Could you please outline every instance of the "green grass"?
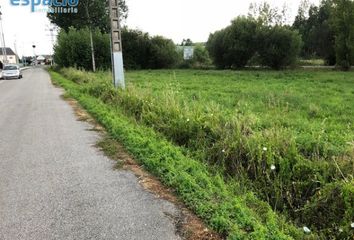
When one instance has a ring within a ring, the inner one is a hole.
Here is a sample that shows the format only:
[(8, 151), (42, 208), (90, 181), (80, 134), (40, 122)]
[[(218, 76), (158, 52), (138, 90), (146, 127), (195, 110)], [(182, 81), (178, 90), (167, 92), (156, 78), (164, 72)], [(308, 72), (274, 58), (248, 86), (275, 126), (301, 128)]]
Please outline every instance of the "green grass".
[(302, 59), (300, 60), (299, 60), (298, 64), (302, 66), (325, 66), (325, 60), (321, 59)]
[[(216, 194), (218, 201), (210, 206), (210, 201), (202, 206), (203, 211), (191, 204), (189, 205), (215, 229), (222, 233), (238, 236), (252, 232), (257, 236), (249, 239), (281, 239), (268, 234), (271, 229), (264, 219), (264, 213), (256, 207), (261, 205), (259, 199), (269, 204), (272, 208), (301, 226), (306, 225), (320, 236), (347, 239), (352, 233), (350, 225), (354, 207), (353, 191), (354, 97), (354, 74), (328, 71), (289, 71), (283, 72), (247, 71), (243, 72), (227, 71), (147, 71), (127, 72), (128, 89), (124, 92), (118, 92), (111, 87), (108, 73), (91, 74), (67, 69), (62, 71), (65, 76), (78, 83), (74, 85), (81, 93), (99, 99), (107, 106), (115, 109), (119, 106), (120, 115), (112, 114), (120, 119), (124, 115), (137, 122), (139, 127), (147, 127), (159, 136), (172, 142), (186, 161), (195, 164), (210, 175), (211, 179), (216, 176), (228, 188), (228, 194), (205, 191), (208, 199)], [(221, 195), (228, 204), (243, 202), (239, 207), (250, 212), (232, 215), (240, 210), (227, 208), (218, 202)], [(259, 218), (264, 231), (249, 226), (249, 217)], [(197, 181), (199, 170), (189, 170), (190, 182)], [(138, 158), (145, 153), (144, 149), (134, 148), (132, 153)], [(156, 171), (158, 164), (149, 169), (164, 180), (164, 174)], [(194, 186), (180, 186), (182, 192), (194, 191)], [(250, 201), (239, 197), (245, 195), (257, 200), (255, 205)], [(209, 208), (224, 212), (215, 215), (207, 213)], [(190, 199), (182, 197), (188, 204), (195, 201), (194, 197)], [(205, 186), (216, 186), (213, 179)], [(109, 129), (113, 127), (109, 124), (104, 124)], [(236, 232), (241, 229), (240, 235)]]

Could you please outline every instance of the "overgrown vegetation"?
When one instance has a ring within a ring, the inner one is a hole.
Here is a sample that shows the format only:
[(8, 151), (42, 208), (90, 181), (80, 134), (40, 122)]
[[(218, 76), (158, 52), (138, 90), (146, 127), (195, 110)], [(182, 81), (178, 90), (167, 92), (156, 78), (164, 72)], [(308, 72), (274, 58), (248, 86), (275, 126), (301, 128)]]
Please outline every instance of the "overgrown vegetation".
[[(316, 239), (316, 235), (306, 235), (283, 219), (275, 214), (267, 204), (257, 199), (255, 195), (244, 189), (241, 184), (233, 181), (226, 182), (223, 176), (200, 161), (195, 160), (185, 154), (185, 149), (175, 146), (151, 128), (136, 123), (133, 118), (128, 118), (118, 106), (107, 102), (112, 97), (122, 94), (108, 86), (104, 79), (106, 75), (95, 76), (72, 70), (65, 70), (65, 75), (70, 76), (76, 83), (66, 79), (57, 73), (51, 72), (52, 80), (66, 89), (69, 95), (77, 99), (83, 107), (105, 127), (112, 137), (123, 143), (128, 151), (148, 170), (160, 178), (163, 183), (173, 188), (181, 199), (199, 216), (203, 218), (212, 228), (231, 239)], [(94, 95), (106, 95), (105, 102)]]
[[(172, 71), (149, 71), (128, 73), (129, 86), (127, 91), (119, 92), (111, 87), (109, 75), (104, 73), (93, 74), (65, 68), (61, 73), (78, 84), (69, 85), (82, 94), (87, 94), (96, 98), (115, 109), (119, 107), (125, 114), (139, 123), (153, 129), (180, 147), (178, 151), (190, 161), (194, 164), (208, 164), (204, 171), (223, 173), (223, 177), (234, 197), (253, 191), (257, 197), (268, 203), (274, 209), (293, 221), (299, 226), (305, 225), (322, 238), (350, 239), (353, 233), (350, 225), (352, 220), (354, 205), (353, 193), (354, 151), (354, 110), (352, 103), (354, 92), (353, 73), (323, 72), (284, 72)], [(217, 221), (211, 220), (206, 212), (201, 213), (193, 206), (194, 210), (216, 229), (223, 233), (235, 233), (238, 229), (233, 229), (225, 216)], [(266, 206), (258, 201), (257, 205), (245, 204), (254, 211), (256, 216), (264, 216), (256, 206)], [(148, 146), (142, 149), (134, 148), (134, 155), (142, 159)], [(188, 173), (194, 176), (189, 180), (201, 184), (200, 179), (194, 178), (195, 170), (190, 169)], [(106, 127), (114, 132), (109, 119), (114, 117), (109, 113)], [(167, 159), (161, 154), (161, 149), (156, 149), (156, 158)], [(194, 194), (194, 187), (186, 188), (186, 194)], [(224, 209), (218, 202), (212, 209)], [(161, 167), (157, 163), (151, 170), (155, 171)], [(269, 239), (265, 235), (252, 239)], [(233, 221), (240, 222), (240, 214)], [(224, 214), (235, 214), (228, 209)], [(300, 239), (305, 236), (298, 236), (286, 233)], [(118, 140), (124, 138), (117, 133)], [(188, 202), (196, 200), (183, 198)], [(259, 233), (253, 227), (247, 228)], [(163, 172), (157, 174), (163, 178)], [(209, 189), (208, 183), (203, 189)]]

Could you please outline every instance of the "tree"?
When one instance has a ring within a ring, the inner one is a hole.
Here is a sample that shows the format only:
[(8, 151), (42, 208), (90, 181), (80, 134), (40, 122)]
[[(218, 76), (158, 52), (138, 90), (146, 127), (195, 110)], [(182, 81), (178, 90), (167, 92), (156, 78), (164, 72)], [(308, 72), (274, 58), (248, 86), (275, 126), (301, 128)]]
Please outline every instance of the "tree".
[(293, 31), (286, 27), (280, 26), (269, 27), (265, 26), (260, 31), (258, 35), (258, 42), (261, 42), (263, 44), (259, 44), (257, 52), (259, 53), (262, 64), (278, 70), (287, 66), (295, 64), (296, 60), (301, 48), (302, 42), (301, 37), (297, 32)]
[(306, 58), (315, 57), (319, 57), (324, 58), (328, 65), (335, 65), (334, 35), (334, 31), (330, 25), (330, 17), (332, 9), (332, 0), (323, 0), (319, 7), (312, 5), (309, 6), (306, 2), (300, 5), (298, 12), (292, 27), (295, 30), (299, 31), (300, 34), (304, 43), (301, 52), (301, 56)]
[(250, 18), (256, 19), (261, 25), (271, 26), (278, 25), (284, 25), (287, 23), (288, 17), (288, 7), (285, 2), (280, 10), (278, 7), (272, 7), (269, 3), (264, 1), (265, 2), (257, 3), (251, 3), (249, 7), (249, 11), (248, 16)]
[[(78, 13), (69, 13), (65, 14), (57, 13), (48, 13), (48, 18), (55, 24), (66, 31), (73, 27), (79, 30), (83, 28), (88, 28), (89, 30), (90, 43), (92, 66), (92, 70), (95, 71), (96, 69), (95, 52), (92, 29), (98, 29), (104, 33), (108, 33), (110, 28), (109, 10), (107, 5), (108, 4), (101, 0), (80, 0), (78, 4)], [(128, 9), (125, 3), (125, 0), (119, 0), (119, 7), (121, 20), (127, 17), (127, 13)]]
[(124, 64), (125, 68), (130, 69), (141, 69), (148, 68), (150, 56), (151, 48), (150, 36), (146, 33), (139, 30), (131, 30), (126, 27), (122, 29), (122, 45), (125, 47), (123, 48)]
[(181, 42), (181, 46), (193, 46), (193, 41), (192, 43), (191, 39), (187, 38), (189, 39), (183, 39), (182, 44)]
[(256, 50), (256, 34), (258, 25), (257, 22), (250, 18), (243, 17), (239, 17), (232, 21), (230, 26), (226, 28), (223, 43), (226, 47), (226, 51), (223, 55), (226, 66), (235, 67), (239, 68), (245, 66), (251, 57), (255, 54)]
[(298, 32), (293, 30), (288, 26), (279, 25), (277, 24), (273, 26), (263, 21), (257, 20), (251, 17), (238, 17), (227, 27), (210, 35), (207, 44), (207, 48), (212, 58), (215, 65), (219, 68), (238, 68), (243, 67), (250, 63), (252, 59), (260, 59), (260, 63), (275, 69), (279, 69), (294, 64), (302, 45), (301, 38)]
[(210, 54), (214, 61), (215, 65), (219, 68), (229, 68), (234, 67), (238, 68), (243, 67), (247, 64), (248, 60), (255, 54), (256, 48), (255, 46), (256, 42), (256, 32), (258, 25), (254, 19), (250, 18), (243, 17), (239, 17), (232, 21), (231, 25), (224, 29), (211, 34), (208, 40), (207, 44), (207, 48)]
[(334, 0), (333, 10), (332, 15), (332, 25), (335, 32), (335, 39), (336, 61), (337, 65), (341, 67), (344, 70), (349, 70), (352, 64), (354, 64), (354, 2), (350, 0)]
[[(61, 67), (72, 67), (83, 68), (87, 70), (92, 69), (91, 55), (90, 44), (90, 31), (86, 28), (78, 30), (72, 27), (68, 31), (62, 30), (59, 33), (57, 43), (54, 49), (54, 59), (57, 64)], [(110, 67), (110, 39), (108, 34), (102, 34), (97, 28), (93, 33), (93, 38), (96, 44), (95, 52), (97, 67), (102, 69), (106, 69)]]
[(211, 60), (208, 52), (205, 47), (199, 44), (200, 45), (196, 45), (194, 49), (194, 52), (192, 60), (192, 65), (195, 67), (207, 67), (211, 64)]
[[(50, 21), (62, 29), (68, 31), (70, 27), (73, 27), (79, 30), (79, 29), (89, 27), (93, 29), (99, 28), (102, 32), (109, 33), (110, 28), (110, 24), (108, 6), (105, 0), (80, 0), (78, 6), (78, 13), (69, 13), (65, 14), (57, 13), (48, 13), (47, 17), (51, 20)], [(126, 19), (128, 14), (128, 8), (126, 4), (125, 0), (119, 0), (120, 20), (122, 21)]]
[(224, 60), (224, 55), (226, 52), (226, 47), (223, 43), (223, 42), (225, 35), (225, 29), (221, 29), (223, 30), (216, 31), (215, 33), (210, 34), (207, 43), (206, 42), (206, 47), (213, 61), (213, 62), (217, 68), (222, 69), (226, 68), (226, 63)]
[(151, 54), (149, 63), (149, 67), (153, 69), (168, 68), (169, 68), (175, 65), (177, 61), (178, 57), (177, 51), (176, 50), (176, 46), (173, 42), (173, 41), (160, 36), (156, 36), (152, 38), (151, 39), (151, 50), (150, 54)]

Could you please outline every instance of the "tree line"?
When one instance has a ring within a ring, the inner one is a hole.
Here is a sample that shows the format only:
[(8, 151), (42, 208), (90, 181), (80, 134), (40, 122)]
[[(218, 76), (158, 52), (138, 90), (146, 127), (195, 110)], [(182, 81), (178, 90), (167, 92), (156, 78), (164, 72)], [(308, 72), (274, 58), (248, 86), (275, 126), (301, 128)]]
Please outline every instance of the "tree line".
[[(307, 58), (323, 58), (328, 65), (337, 65), (347, 71), (354, 62), (354, 2), (350, 0), (322, 0), (320, 6), (311, 5), (307, 0), (302, 0), (294, 23), (290, 25), (287, 21), (286, 6), (282, 9), (272, 8), (268, 3), (252, 4), (248, 16), (240, 16), (233, 20), (230, 25), (211, 34), (205, 46), (201, 45), (196, 45), (193, 59), (183, 61), (183, 53), (179, 52), (172, 40), (159, 36), (152, 37), (139, 30), (131, 30), (126, 27), (122, 29), (122, 39), (125, 68), (130, 69), (150, 69), (180, 67), (203, 67), (210, 66), (211, 62), (218, 68), (239, 68), (256, 65), (265, 66), (275, 69), (281, 69), (295, 64), (298, 57)], [(94, 57), (98, 68), (105, 69), (109, 68), (111, 59), (110, 55), (109, 18), (106, 4), (99, 0), (81, 0), (78, 14), (61, 14), (49, 13), (48, 18), (61, 29), (55, 49), (55, 61), (60, 66), (74, 66), (87, 69), (92, 69), (90, 42), (90, 35), (92, 35), (94, 46)], [(120, 1), (120, 15), (122, 22), (128, 15), (128, 8), (125, 1)], [(187, 38), (182, 45), (194, 45), (191, 40)]]
[(295, 20), (292, 26), (292, 28), (300, 33), (304, 44), (300, 55), (305, 58), (316, 57), (325, 59), (326, 63), (329, 65), (334, 65), (336, 64), (345, 70), (350, 68), (350, 65), (354, 65), (354, 2), (351, 0), (322, 0), (319, 6), (310, 5), (308, 0), (302, 0)]

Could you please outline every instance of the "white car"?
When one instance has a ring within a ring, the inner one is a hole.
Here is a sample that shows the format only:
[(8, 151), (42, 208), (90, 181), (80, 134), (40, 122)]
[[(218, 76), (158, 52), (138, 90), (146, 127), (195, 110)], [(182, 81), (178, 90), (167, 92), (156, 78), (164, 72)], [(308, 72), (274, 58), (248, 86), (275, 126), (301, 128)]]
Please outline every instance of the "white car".
[(2, 72), (2, 78), (6, 80), (7, 79), (15, 78), (18, 79), (22, 78), (22, 73), (20, 67), (16, 65), (5, 65)]

